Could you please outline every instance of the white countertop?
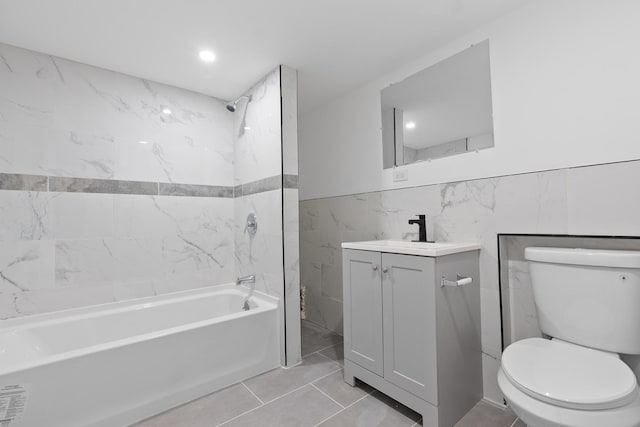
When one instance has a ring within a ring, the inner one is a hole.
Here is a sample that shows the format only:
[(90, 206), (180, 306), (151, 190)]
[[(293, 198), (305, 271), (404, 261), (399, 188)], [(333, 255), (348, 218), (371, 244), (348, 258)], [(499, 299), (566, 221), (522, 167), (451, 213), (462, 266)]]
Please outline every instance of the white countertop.
[(435, 242), (437, 243), (418, 242), (395, 240), (378, 240), (374, 241), (352, 242), (345, 242), (341, 244), (342, 248), (402, 254), (435, 257), (481, 249), (480, 245), (476, 243)]

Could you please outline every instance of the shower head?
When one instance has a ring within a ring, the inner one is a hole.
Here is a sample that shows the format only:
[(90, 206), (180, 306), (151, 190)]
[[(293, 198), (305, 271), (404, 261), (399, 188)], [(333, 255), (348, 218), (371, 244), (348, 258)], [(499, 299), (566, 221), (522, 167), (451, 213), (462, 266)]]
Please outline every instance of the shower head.
[(238, 102), (245, 98), (247, 99), (247, 102), (251, 102), (251, 96), (249, 95), (244, 95), (234, 100), (236, 101), (228, 102), (226, 105), (227, 110), (231, 112), (235, 112), (237, 107)]

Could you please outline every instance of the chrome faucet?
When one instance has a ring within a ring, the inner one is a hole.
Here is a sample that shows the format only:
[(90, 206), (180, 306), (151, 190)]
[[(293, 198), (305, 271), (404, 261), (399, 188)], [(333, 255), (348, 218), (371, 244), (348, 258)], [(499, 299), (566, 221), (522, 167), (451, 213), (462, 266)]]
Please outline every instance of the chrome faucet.
[(255, 275), (253, 274), (251, 275), (244, 276), (236, 278), (236, 285), (240, 285), (244, 283), (249, 283), (250, 285), (249, 292), (246, 298), (245, 299), (243, 306), (243, 310), (246, 310), (245, 311), (250, 309), (250, 307), (248, 303), (249, 299), (252, 297), (255, 287)]

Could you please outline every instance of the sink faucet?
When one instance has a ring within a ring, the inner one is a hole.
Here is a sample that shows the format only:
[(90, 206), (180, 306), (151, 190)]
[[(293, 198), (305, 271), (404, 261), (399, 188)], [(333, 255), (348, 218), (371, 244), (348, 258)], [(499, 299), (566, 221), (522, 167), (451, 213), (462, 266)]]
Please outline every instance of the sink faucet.
[(407, 222), (411, 225), (414, 224), (418, 224), (419, 228), (419, 238), (418, 240), (414, 240), (414, 242), (430, 242), (427, 240), (426, 219), (426, 215), (424, 214), (419, 214), (417, 215), (419, 219), (411, 219)]
[(255, 287), (255, 275), (253, 274), (251, 275), (244, 276), (236, 278), (236, 285), (240, 285), (244, 283), (249, 283), (250, 285), (249, 292), (247, 296), (244, 301), (243, 308), (245, 311), (250, 309), (250, 307), (248, 303), (249, 299), (252, 297)]

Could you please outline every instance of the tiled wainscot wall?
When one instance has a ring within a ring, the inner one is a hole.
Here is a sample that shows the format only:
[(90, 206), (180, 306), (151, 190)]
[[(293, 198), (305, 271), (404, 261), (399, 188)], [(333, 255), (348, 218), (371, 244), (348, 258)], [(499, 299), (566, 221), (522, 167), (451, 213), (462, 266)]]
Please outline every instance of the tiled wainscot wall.
[(483, 246), (480, 253), (484, 390), (486, 398), (502, 404), (502, 397), (495, 382), (501, 354), (501, 330), (497, 234), (503, 233), (640, 236), (640, 161), (628, 162), (500, 177), (301, 201), (300, 205), (301, 227), (301, 285), (306, 287), (308, 320), (332, 330), (342, 333), (342, 287), (341, 242), (380, 239), (417, 239), (417, 227), (408, 225), (407, 220), (420, 213), (427, 213), (430, 226), (430, 236), (439, 241), (478, 241)]

